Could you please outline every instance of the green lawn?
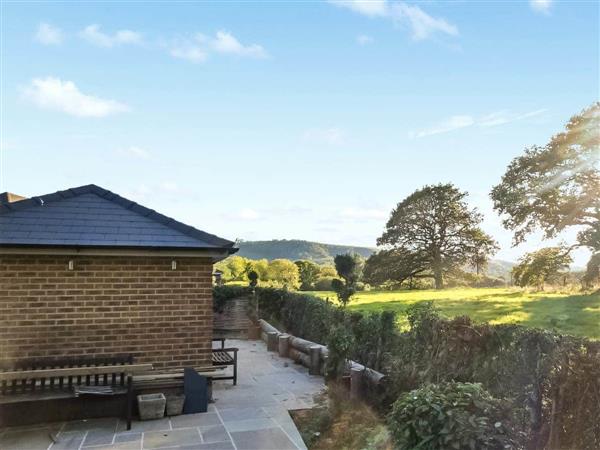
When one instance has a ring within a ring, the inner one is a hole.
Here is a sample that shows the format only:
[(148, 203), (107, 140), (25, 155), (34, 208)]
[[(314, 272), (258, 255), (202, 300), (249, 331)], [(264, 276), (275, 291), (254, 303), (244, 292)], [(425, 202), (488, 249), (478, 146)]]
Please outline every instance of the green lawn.
[[(446, 317), (467, 315), (478, 321), (486, 321), (493, 324), (518, 323), (526, 326), (553, 329), (563, 333), (600, 339), (600, 293), (590, 294), (574, 294), (534, 292), (527, 292), (522, 290), (502, 288), (464, 288), (460, 289), (409, 291), (377, 291), (359, 292), (352, 300), (348, 308), (363, 311), (391, 310), (401, 313), (410, 305), (431, 299)], [(315, 291), (311, 293), (323, 298), (335, 299), (333, 292)], [(406, 322), (404, 315), (399, 314), (400, 325), (404, 326)]]

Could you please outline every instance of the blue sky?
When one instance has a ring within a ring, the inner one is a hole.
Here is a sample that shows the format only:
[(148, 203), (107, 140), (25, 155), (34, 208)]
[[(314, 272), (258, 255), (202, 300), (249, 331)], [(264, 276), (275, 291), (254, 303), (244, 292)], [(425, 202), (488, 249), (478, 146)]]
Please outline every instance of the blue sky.
[[(511, 160), (530, 145), (546, 143), (573, 115), (599, 98), (599, 7), (596, 1), (409, 2), (380, 0), (371, 2), (179, 2), (159, 3), (93, 2), (2, 3), (2, 189), (31, 196), (92, 182), (195, 226), (231, 239), (299, 238), (324, 242), (374, 246), (392, 207), (424, 184), (450, 181), (470, 193), (470, 203), (486, 215), (483, 227), (501, 243), (500, 258), (514, 260), (524, 252), (544, 245), (537, 236), (515, 249), (487, 197)], [(586, 252), (577, 253), (576, 264), (585, 264)], [(571, 242), (573, 232), (562, 237)]]

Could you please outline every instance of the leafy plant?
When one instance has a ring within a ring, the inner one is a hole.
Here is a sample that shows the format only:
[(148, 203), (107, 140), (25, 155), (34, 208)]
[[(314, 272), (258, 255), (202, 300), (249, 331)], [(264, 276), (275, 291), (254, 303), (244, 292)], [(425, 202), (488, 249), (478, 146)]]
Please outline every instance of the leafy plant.
[(343, 323), (332, 326), (327, 341), (327, 345), (329, 352), (325, 369), (326, 375), (329, 378), (339, 378), (343, 373), (348, 359), (354, 343), (354, 336)]
[(463, 450), (516, 448), (510, 436), (510, 428), (506, 426), (509, 421), (506, 412), (502, 410), (500, 401), (492, 397), (479, 383), (452, 383), (430, 384), (404, 394), (394, 403), (388, 422), (394, 440), (399, 450), (412, 450), (416, 448), (426, 450), (443, 450), (450, 449)]

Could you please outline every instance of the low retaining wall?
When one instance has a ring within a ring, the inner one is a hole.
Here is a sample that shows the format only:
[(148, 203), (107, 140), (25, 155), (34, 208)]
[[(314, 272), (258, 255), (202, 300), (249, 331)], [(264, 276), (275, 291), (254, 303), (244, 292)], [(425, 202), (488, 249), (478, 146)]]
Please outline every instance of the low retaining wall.
[[(313, 342), (281, 332), (276, 328), (263, 319), (259, 319), (262, 340), (266, 342), (268, 351), (278, 352), (279, 356), (290, 358), (308, 368), (311, 375), (324, 375), (325, 369), (325, 364), (329, 355), (328, 348), (324, 345)], [(349, 360), (347, 363), (347, 369), (350, 375), (351, 393), (351, 397), (360, 397), (365, 390), (366, 385), (377, 387), (382, 385), (386, 375), (371, 369), (354, 361)]]

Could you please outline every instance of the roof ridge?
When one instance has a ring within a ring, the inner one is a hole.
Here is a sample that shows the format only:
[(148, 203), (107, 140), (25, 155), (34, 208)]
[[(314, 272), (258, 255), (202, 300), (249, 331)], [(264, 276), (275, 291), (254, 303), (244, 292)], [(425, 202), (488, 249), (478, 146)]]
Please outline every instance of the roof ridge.
[(0, 215), (37, 206), (41, 206), (45, 204), (90, 193), (116, 204), (141, 216), (148, 218), (188, 236), (218, 247), (232, 248), (235, 242), (224, 239), (212, 234), (203, 231), (162, 214), (157, 211), (125, 198), (113, 192), (94, 184), (89, 184), (81, 186), (70, 188), (52, 193), (32, 197), (15, 203), (7, 204), (0, 204)]

